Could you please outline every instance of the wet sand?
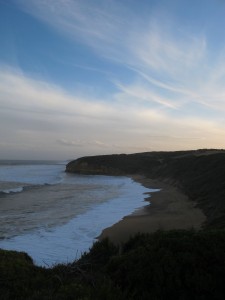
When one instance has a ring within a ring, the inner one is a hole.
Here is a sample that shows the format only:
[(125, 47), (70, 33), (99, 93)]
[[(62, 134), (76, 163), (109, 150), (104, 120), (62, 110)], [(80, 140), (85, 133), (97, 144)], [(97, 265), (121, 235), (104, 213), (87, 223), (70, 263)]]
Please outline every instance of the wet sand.
[(100, 240), (106, 237), (116, 244), (126, 242), (129, 238), (137, 233), (151, 233), (160, 230), (183, 229), (189, 229), (191, 228), (200, 229), (207, 218), (200, 209), (196, 207), (196, 203), (188, 199), (188, 197), (182, 193), (176, 188), (171, 185), (140, 176), (132, 176), (133, 179), (146, 187), (160, 189), (160, 191), (152, 193), (145, 199), (151, 203), (143, 208), (126, 217), (122, 220), (111, 227), (105, 229), (98, 238)]

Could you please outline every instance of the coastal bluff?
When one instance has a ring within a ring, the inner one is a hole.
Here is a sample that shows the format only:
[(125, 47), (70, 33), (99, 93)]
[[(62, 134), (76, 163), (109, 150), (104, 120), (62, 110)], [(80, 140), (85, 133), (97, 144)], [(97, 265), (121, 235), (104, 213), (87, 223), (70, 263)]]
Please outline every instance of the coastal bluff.
[(66, 172), (90, 175), (97, 175), (128, 176), (141, 175), (175, 187), (188, 197), (189, 200), (195, 202), (197, 207), (203, 211), (207, 218), (205, 225), (206, 228), (225, 228), (225, 150), (209, 149), (202, 149), (198, 150), (161, 152), (150, 152), (130, 154), (119, 154), (82, 157), (76, 160), (69, 162), (66, 167)]
[[(1, 299), (9, 300), (14, 299), (22, 300), (51, 299), (61, 300), (76, 299), (110, 299), (114, 300), (163, 299), (181, 299), (186, 300), (193, 299), (225, 299), (225, 287), (224, 283), (225, 273), (225, 150), (203, 149), (192, 151), (160, 152), (83, 157), (70, 162), (66, 167), (66, 172), (93, 175), (129, 176), (145, 186), (153, 187), (156, 183), (161, 190), (151, 195), (151, 205), (138, 212), (128, 216), (111, 227), (105, 229), (89, 251), (84, 253), (80, 259), (66, 264), (60, 264), (49, 268), (36, 266), (27, 254), (4, 250), (0, 250), (0, 289)], [(199, 230), (194, 227), (185, 227), (185, 219), (190, 226), (192, 219), (201, 219), (198, 210), (205, 213), (204, 227)], [(158, 222), (162, 221), (168, 225), (157, 230)], [(76, 243), (74, 239), (74, 253), (76, 253)], [(180, 226), (171, 227), (176, 223)]]
[[(121, 175), (125, 175), (125, 174), (121, 168), (118, 159), (118, 157), (120, 161), (120, 155), (109, 155), (111, 156), (107, 156), (85, 157), (69, 162), (66, 167), (66, 172), (73, 173), (77, 173), (87, 175), (114, 175), (112, 176)], [(123, 163), (123, 159), (122, 157), (121, 163)], [(116, 166), (115, 164), (116, 161)]]

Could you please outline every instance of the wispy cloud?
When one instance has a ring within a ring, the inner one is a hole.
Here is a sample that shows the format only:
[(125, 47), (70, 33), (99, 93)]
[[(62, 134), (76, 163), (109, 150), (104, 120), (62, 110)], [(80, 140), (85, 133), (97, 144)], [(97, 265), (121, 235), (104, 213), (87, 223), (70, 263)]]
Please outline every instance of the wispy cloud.
[[(153, 11), (149, 16), (142, 19), (131, 10), (128, 6), (124, 7), (119, 1), (81, 1), (63, 0), (55, 1), (51, 0), (29, 1), (19, 0), (20, 5), (25, 10), (75, 41), (81, 42), (94, 50), (100, 55), (116, 61), (133, 72), (132, 88), (121, 82), (117, 86), (123, 93), (137, 97), (136, 92), (140, 93), (140, 99), (157, 103), (162, 107), (176, 109), (184, 104), (187, 110), (187, 103), (197, 103), (204, 108), (211, 108), (219, 111), (225, 108), (224, 97), (224, 87), (225, 67), (223, 54), (215, 53), (211, 62), (212, 55), (209, 51), (207, 36), (203, 33), (191, 33), (179, 26), (166, 13)], [(173, 93), (171, 98), (169, 93)]]
[[(105, 48), (108, 44), (107, 51), (110, 49), (109, 45), (122, 42), (122, 39), (121, 35), (125, 34), (126, 29), (129, 25), (125, 18), (121, 18), (121, 9), (125, 12), (125, 8), (117, 1), (116, 3), (109, 1), (98, 0), (94, 2), (92, 1), (83, 1), (79, 0), (75, 1), (71, 0), (60, 0), (56, 1), (52, 0), (42, 0), (38, 1), (32, 0), (28, 2), (24, 0), (19, 0), (19, 4), (24, 10), (53, 27), (63, 34), (65, 34), (72, 39), (78, 40), (91, 46), (100, 49), (104, 43)], [(113, 48), (112, 51), (116, 49)]]
[[(69, 156), (75, 150), (80, 154), (92, 154), (94, 148), (98, 154), (100, 148), (103, 154), (121, 150), (127, 152), (137, 149), (162, 150), (186, 149), (208, 147), (225, 147), (225, 125), (223, 119), (225, 107), (225, 65), (222, 50), (215, 54), (210, 53), (210, 41), (205, 32), (192, 32), (178, 25), (168, 15), (152, 10), (148, 17), (141, 18), (121, 1), (99, 0), (95, 1), (85, 0), (38, 0), (19, 0), (15, 2), (19, 7), (76, 43), (81, 43), (96, 55), (113, 63), (126, 71), (127, 77), (117, 76), (106, 69), (97, 69), (91, 66), (84, 66), (85, 68), (105, 74), (111, 81), (111, 95), (102, 88), (107, 96), (100, 99), (88, 92), (80, 94), (78, 90), (71, 94), (64, 89), (42, 80), (29, 77), (18, 70), (2, 68), (0, 72), (1, 116), (6, 127), (14, 129), (19, 139), (27, 141), (35, 136), (37, 142), (44, 147), (43, 136), (49, 148), (52, 143), (59, 152), (67, 147)], [(15, 123), (18, 119), (16, 130)], [(7, 143), (11, 142), (9, 137)]]
[(168, 19), (164, 19), (164, 22), (160, 24), (153, 16), (153, 19), (142, 34), (136, 34), (136, 42), (133, 48), (134, 55), (138, 58), (142, 68), (149, 68), (153, 69), (157, 72), (164, 72), (173, 77), (192, 69), (196, 66), (196, 62), (201, 62), (206, 53), (206, 41), (204, 36), (191, 36), (186, 32), (180, 32), (176, 29), (175, 24), (169, 24), (171, 23)]
[[(118, 82), (117, 86), (122, 94), (126, 94), (129, 99), (135, 99), (135, 100), (139, 105), (141, 101), (149, 104), (150, 103), (156, 103), (163, 107), (165, 107), (173, 109), (177, 109), (179, 105), (174, 99), (170, 99), (169, 97), (164, 97), (150, 89), (142, 84), (135, 83), (130, 85), (126, 85), (126, 86)], [(120, 96), (122, 96), (121, 93)]]
[(83, 147), (81, 148), (88, 147), (92, 147), (107, 148), (113, 146), (97, 140), (88, 140), (80, 139), (74, 140), (58, 139), (57, 141), (60, 145), (72, 147)]
[(80, 99), (77, 97), (72, 97), (69, 95), (62, 89), (57, 86), (55, 86), (41, 80), (37, 80), (27, 77), (17, 70), (3, 69), (0, 73), (0, 84), (1, 100), (0, 105), (2, 109), (16, 110), (20, 112), (49, 115), (59, 114), (62, 116), (73, 116), (93, 118), (108, 118), (113, 108), (102, 103), (88, 100), (84, 98)]
[[(175, 118), (168, 113), (136, 105), (136, 100), (128, 104), (112, 95), (112, 101), (108, 103), (100, 100), (96, 102), (88, 94), (86, 98), (79, 98), (75, 95), (69, 95), (64, 90), (37, 79), (29, 78), (20, 72), (10, 69), (4, 69), (0, 74), (0, 92), (1, 96), (0, 107), (0, 116), (1, 120), (0, 139), (4, 140), (8, 145), (27, 145), (27, 149), (31, 149), (48, 152), (50, 157), (60, 157), (66, 153), (70, 158), (75, 152), (77, 156), (96, 153), (126, 152), (156, 150), (182, 148), (198, 148), (204, 146), (210, 146), (212, 142), (221, 149), (224, 145), (225, 130), (218, 122), (192, 117)], [(164, 138), (165, 133), (170, 138)]]

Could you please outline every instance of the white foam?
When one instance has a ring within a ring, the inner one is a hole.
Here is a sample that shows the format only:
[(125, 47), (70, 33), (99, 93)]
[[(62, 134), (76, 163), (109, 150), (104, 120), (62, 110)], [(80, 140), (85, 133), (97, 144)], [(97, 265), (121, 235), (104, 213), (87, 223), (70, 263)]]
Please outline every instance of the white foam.
[(11, 193), (15, 193), (22, 192), (23, 191), (23, 187), (19, 187), (15, 188), (7, 189), (0, 191), (7, 194)]
[[(128, 178), (118, 178), (116, 180), (118, 184), (121, 180), (121, 192), (119, 197), (111, 199), (106, 202), (96, 205), (83, 214), (79, 215), (70, 221), (65, 225), (49, 229), (47, 228), (41, 228), (38, 230), (31, 233), (17, 236), (16, 237), (0, 241), (0, 248), (27, 252), (33, 259), (36, 264), (46, 266), (51, 266), (57, 263), (67, 263), (79, 258), (84, 251), (88, 251), (97, 236), (101, 233), (103, 229), (112, 225), (119, 221), (126, 215), (130, 214), (139, 208), (148, 204), (148, 202), (144, 201), (144, 193), (151, 191)], [(110, 180), (110, 178), (106, 178), (105, 180)]]

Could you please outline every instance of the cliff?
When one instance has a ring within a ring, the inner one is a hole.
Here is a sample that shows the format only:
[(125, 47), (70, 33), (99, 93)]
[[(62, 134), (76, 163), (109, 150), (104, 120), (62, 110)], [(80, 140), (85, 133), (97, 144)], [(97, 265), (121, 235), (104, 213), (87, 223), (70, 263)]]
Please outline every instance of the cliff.
[(190, 200), (196, 201), (198, 207), (201, 208), (207, 217), (207, 221), (206, 226), (212, 228), (225, 228), (225, 151), (212, 149), (211, 150), (204, 149), (200, 150), (167, 152), (153, 152), (139, 153), (127, 155), (123, 154), (119, 155), (110, 155), (83, 157), (69, 163), (66, 168), (66, 172), (85, 174), (112, 175), (129, 175), (140, 174), (150, 178), (166, 182), (175, 186), (188, 196)]

